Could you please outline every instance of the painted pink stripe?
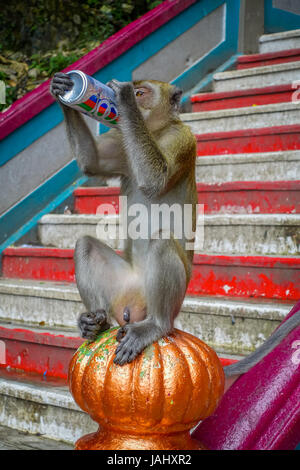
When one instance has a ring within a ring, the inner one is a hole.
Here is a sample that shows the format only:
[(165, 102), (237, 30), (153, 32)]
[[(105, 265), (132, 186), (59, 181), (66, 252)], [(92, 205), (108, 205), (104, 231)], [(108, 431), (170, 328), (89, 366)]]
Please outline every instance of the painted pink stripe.
[[(280, 344), (255, 366), (246, 373), (240, 376), (224, 395), (219, 405), (213, 415), (202, 422), (193, 433), (193, 437), (204, 443), (209, 449), (220, 450), (230, 449), (235, 450), (293, 450), (299, 442), (300, 422), (300, 409), (299, 405), (300, 383), (299, 344), (300, 327), (296, 327)], [(288, 315), (295, 314), (300, 307), (299, 301), (296, 307)]]
[[(88, 74), (92, 75), (105, 66), (117, 58), (136, 44), (193, 4), (197, 0), (166, 0), (155, 8), (138, 19), (128, 25), (102, 43), (97, 47), (68, 67), (63, 70), (64, 72), (74, 69), (79, 69)], [(6, 111), (0, 114), (0, 139), (2, 139), (32, 118), (54, 102), (49, 92), (50, 79), (49, 79), (33, 90), (18, 100)]]

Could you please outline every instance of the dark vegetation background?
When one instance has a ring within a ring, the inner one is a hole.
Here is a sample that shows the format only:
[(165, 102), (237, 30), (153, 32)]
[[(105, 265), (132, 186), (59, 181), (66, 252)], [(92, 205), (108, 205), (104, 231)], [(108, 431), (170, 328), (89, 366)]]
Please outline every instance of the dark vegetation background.
[(14, 101), (33, 89), (56, 72), (61, 70), (97, 46), (110, 36), (162, 2), (162, 0), (125, 0), (84, 0), (80, 1), (66, 0), (29, 0), (25, 1), (7, 0), (1, 0), (0, 17), (0, 80), (4, 80), (6, 85), (6, 105), (0, 104), (0, 112), (8, 108)]

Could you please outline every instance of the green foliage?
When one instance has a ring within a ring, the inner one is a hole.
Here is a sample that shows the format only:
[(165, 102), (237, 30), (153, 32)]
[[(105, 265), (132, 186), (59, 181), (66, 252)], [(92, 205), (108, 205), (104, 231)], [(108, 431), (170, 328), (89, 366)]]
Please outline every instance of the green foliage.
[[(10, 69), (6, 74), (7, 68), (0, 70), (0, 79), (6, 83), (6, 105), (0, 105), (0, 111), (4, 110), (16, 100), (54, 74), (68, 66), (109, 37), (125, 26), (161, 3), (163, 0), (84, 0), (80, 1), (70, 0), (28, 0), (24, 2), (17, 0), (10, 0), (1, 3), (0, 16), (0, 56), (8, 60)], [(27, 68), (25, 74), (18, 75), (16, 65), (19, 61)]]
[(0, 11), (0, 26), (1, 36), (0, 43), (2, 48), (17, 51), (21, 50), (29, 55), (42, 51), (55, 49), (60, 41), (66, 41), (66, 50), (76, 44), (77, 48), (82, 46), (88, 41), (97, 40), (99, 43), (123, 27), (159, 4), (162, 1), (144, 0), (85, 0), (81, 1), (67, 0), (28, 0), (24, 3), (17, 0), (11, 0), (2, 4)]
[(79, 59), (80, 55), (75, 53), (71, 53), (67, 55), (60, 53), (55, 54), (50, 57), (44, 57), (39, 54), (35, 54), (31, 56), (31, 60), (30, 67), (35, 68), (40, 72), (45, 71), (50, 76), (59, 71), (63, 69), (74, 62)]

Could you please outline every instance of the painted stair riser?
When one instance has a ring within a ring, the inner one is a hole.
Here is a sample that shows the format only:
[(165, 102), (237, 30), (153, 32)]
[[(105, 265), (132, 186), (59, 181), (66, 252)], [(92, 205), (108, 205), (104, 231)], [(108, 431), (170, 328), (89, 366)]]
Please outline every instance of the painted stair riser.
[[(300, 180), (295, 182), (288, 181), (272, 182), (246, 182), (241, 184), (240, 181), (231, 183), (205, 184), (197, 183), (198, 204), (204, 204), (204, 214), (231, 213), (300, 213)], [(119, 213), (119, 188), (80, 188), (74, 191), (74, 209), (76, 213), (83, 214), (105, 213), (105, 204), (112, 205), (115, 209), (116, 213)], [(201, 175), (201, 162), (200, 160), (198, 171)], [(299, 166), (299, 179), (300, 177), (300, 164)], [(205, 169), (202, 173), (206, 174)]]
[(196, 135), (197, 143), (197, 152), (198, 156), (212, 155), (254, 153), (295, 150), (300, 149), (300, 126), (296, 124), (297, 125), (285, 126), (264, 127), (260, 129), (247, 129), (225, 132), (217, 132), (201, 134)]
[(53, 390), (47, 387), (36, 387), (26, 383), (21, 383), (0, 379), (0, 410), (1, 424), (5, 426), (34, 434), (38, 433), (49, 438), (66, 442), (73, 443), (80, 437), (85, 434), (90, 432), (94, 432), (98, 429), (98, 425), (85, 413), (80, 410), (74, 402), (68, 391), (64, 388), (63, 392), (59, 390)]
[(254, 89), (220, 93), (204, 93), (199, 95), (195, 95), (191, 98), (192, 108), (192, 112), (210, 111), (235, 108), (254, 106), (287, 102), (291, 102), (294, 97), (298, 95), (298, 91), (290, 84), (288, 85), (284, 85)]
[(269, 66), (252, 68), (219, 73), (214, 74), (213, 87), (213, 92), (226, 92), (245, 89), (255, 88), (259, 85), (261, 87), (277, 86), (295, 82), (299, 80), (300, 65), (300, 61), (283, 64), (271, 65)]
[[(222, 298), (192, 298), (187, 297), (184, 302), (180, 314), (176, 320), (175, 326), (191, 333), (205, 341), (221, 354), (229, 354), (244, 355), (257, 348), (272, 332), (288, 312), (291, 307), (285, 303), (279, 305), (269, 302), (265, 304), (258, 303), (250, 304), (246, 302), (229, 300)], [(49, 294), (44, 291), (38, 297), (29, 292), (25, 294), (17, 295), (13, 293), (1, 294), (2, 303), (0, 313), (1, 321), (11, 321), (23, 328), (28, 328), (28, 324), (38, 326), (42, 321), (43, 327), (73, 328), (77, 328), (77, 318), (85, 309), (77, 293), (77, 300), (57, 299), (55, 294), (52, 290), (52, 297), (45, 295)]]
[(299, 30), (295, 30), (293, 31), (286, 31), (278, 33), (271, 34), (261, 36), (259, 40), (259, 53), (263, 54), (268, 53), (275, 53), (281, 51), (292, 50), (300, 48), (300, 39)]
[(268, 124), (269, 126), (294, 125), (299, 123), (299, 118), (300, 102), (294, 103), (288, 103), (270, 104), (261, 106), (212, 111), (195, 113), (187, 113), (181, 115), (182, 121), (190, 127), (194, 134), (232, 131), (244, 129), (263, 128)]
[[(6, 368), (8, 367), (24, 371), (30, 373), (36, 373), (42, 375), (44, 378), (49, 377), (54, 377), (63, 379), (67, 379), (69, 364), (72, 357), (78, 348), (85, 340), (79, 337), (68, 337), (67, 333), (58, 335), (56, 332), (42, 333), (35, 330), (7, 327), (0, 325), (0, 345), (4, 349), (5, 353), (1, 360), (0, 367)], [(223, 365), (227, 365), (232, 364), (236, 360), (224, 358), (220, 358)]]
[(40, 374), (46, 377), (54, 377), (66, 379), (68, 374), (68, 366), (76, 350), (82, 343), (84, 339), (78, 338), (58, 337), (54, 334), (46, 334), (46, 341), (44, 341), (45, 334), (19, 328), (13, 329), (0, 326), (0, 341), (5, 353), (0, 363), (0, 367), (9, 367), (27, 372)]
[[(269, 214), (253, 215), (249, 214), (233, 215), (208, 215), (204, 217), (204, 226), (198, 223), (196, 235), (196, 252), (210, 254), (266, 255), (298, 255), (299, 249), (300, 217), (296, 214)], [(119, 236), (120, 226), (110, 222), (105, 216), (101, 219), (97, 216), (90, 215), (56, 216), (49, 215), (43, 217), (39, 225), (39, 237), (43, 246), (52, 246), (63, 249), (74, 248), (78, 239), (83, 236), (87, 235), (101, 239), (113, 249), (122, 250), (125, 242)]]
[[(282, 152), (243, 154), (201, 156), (197, 159), (196, 172), (196, 180), (206, 184), (219, 184), (224, 183), (240, 185), (244, 189), (256, 183), (263, 185), (263, 183), (273, 182), (276, 186), (283, 182), (282, 188), (284, 188), (284, 181), (288, 180), (294, 185), (300, 178), (300, 155), (298, 151), (290, 151), (286, 152)], [(260, 196), (257, 201), (258, 203), (263, 200)], [(234, 194), (234, 202), (238, 199)], [(248, 192), (247, 198), (252, 196)], [(271, 209), (270, 213), (274, 212)]]
[[(243, 297), (257, 297), (274, 298), (286, 300), (297, 300), (300, 295), (299, 281), (300, 259), (294, 258), (235, 256), (223, 256), (195, 255), (191, 279), (186, 293), (194, 295), (223, 295)], [(30, 248), (22, 254), (18, 254), (19, 250), (7, 249), (3, 256), (3, 274), (5, 278), (38, 280), (42, 281), (75, 282), (75, 273), (73, 258), (73, 250), (64, 250), (56, 249), (48, 250), (48, 254), (30, 254)]]
[(300, 49), (294, 49), (292, 50), (283, 50), (276, 52), (272, 53), (258, 54), (246, 55), (238, 57), (237, 61), (237, 65), (236, 67), (238, 71), (244, 69), (277, 64), (284, 63), (299, 61), (300, 59)]

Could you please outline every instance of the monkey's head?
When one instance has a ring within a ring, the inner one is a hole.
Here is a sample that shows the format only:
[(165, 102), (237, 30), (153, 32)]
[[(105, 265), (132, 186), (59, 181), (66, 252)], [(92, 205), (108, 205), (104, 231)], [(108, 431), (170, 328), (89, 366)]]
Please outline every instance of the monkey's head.
[(154, 80), (145, 80), (141, 81), (134, 81), (133, 84), (136, 99), (139, 109), (140, 109), (145, 120), (151, 127), (155, 127), (159, 126), (159, 122), (165, 122), (169, 121), (171, 117), (178, 115), (179, 107), (182, 91), (177, 87), (168, 83)]

